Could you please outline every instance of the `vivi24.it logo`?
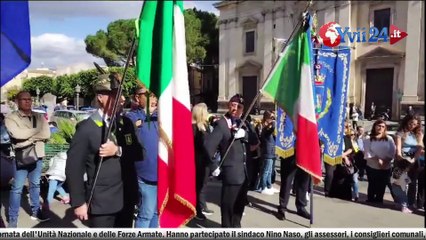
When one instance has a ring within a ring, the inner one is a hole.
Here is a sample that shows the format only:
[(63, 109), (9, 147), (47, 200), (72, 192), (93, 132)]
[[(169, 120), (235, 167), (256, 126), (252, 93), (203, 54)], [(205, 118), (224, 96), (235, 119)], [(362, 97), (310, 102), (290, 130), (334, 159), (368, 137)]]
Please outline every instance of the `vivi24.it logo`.
[(338, 23), (334, 22), (329, 22), (321, 27), (319, 31), (319, 35), (322, 40), (323, 44), (329, 47), (335, 47), (342, 43), (346, 43), (346, 41), (352, 42), (368, 42), (372, 43), (380, 41), (383, 42), (390, 42), (391, 45), (396, 43), (407, 36), (408, 34), (400, 29), (394, 25), (390, 25), (390, 31), (386, 28), (379, 29), (375, 27), (365, 28), (357, 28), (356, 31), (352, 31), (349, 27), (341, 27)]

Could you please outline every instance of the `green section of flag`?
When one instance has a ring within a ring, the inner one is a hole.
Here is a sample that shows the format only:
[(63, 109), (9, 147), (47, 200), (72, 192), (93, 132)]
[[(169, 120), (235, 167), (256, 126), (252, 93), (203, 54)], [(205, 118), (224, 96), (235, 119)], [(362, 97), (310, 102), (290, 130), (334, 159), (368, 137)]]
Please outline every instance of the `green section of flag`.
[(159, 98), (172, 80), (173, 70), (172, 60), (173, 58), (173, 9), (176, 3), (179, 7), (183, 6), (181, 1), (145, 1), (143, 6), (138, 24), (139, 30), (137, 54), (136, 74), (140, 81), (152, 92)]
[(290, 116), (294, 116), (295, 111), (295, 104), (299, 98), (301, 81), (302, 67), (303, 64), (310, 64), (309, 51), (309, 44), (306, 32), (302, 29), (301, 29), (289, 43), (273, 70), (263, 88), (263, 93), (274, 99), (277, 104), (284, 109)]

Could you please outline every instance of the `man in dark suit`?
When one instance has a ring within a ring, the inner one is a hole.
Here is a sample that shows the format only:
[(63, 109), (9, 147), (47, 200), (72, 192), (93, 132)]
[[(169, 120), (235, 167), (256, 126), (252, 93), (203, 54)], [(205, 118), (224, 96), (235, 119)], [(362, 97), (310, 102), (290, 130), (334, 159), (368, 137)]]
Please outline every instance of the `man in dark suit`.
[[(279, 203), (277, 215), (278, 219), (285, 220), (285, 214), (289, 200), (292, 187), (292, 183), (293, 183), (296, 196), (295, 203), (298, 215), (304, 217), (302, 218), (310, 219), (310, 213), (307, 212), (305, 208), (307, 205), (307, 200), (306, 196), (309, 187), (310, 175), (296, 165), (296, 159), (297, 149), (295, 149), (294, 154), (285, 158), (280, 157), (280, 165), (281, 183), (279, 195)], [(284, 129), (288, 127), (286, 123), (290, 119), (286, 117)], [(293, 146), (297, 146), (295, 142), (293, 142)], [(298, 141), (295, 138), (291, 141)]]
[(247, 139), (246, 131), (242, 128), (238, 130), (239, 109), (243, 110), (244, 104), (243, 98), (238, 94), (231, 98), (228, 105), (229, 110), (218, 122), (212, 133), (205, 138), (204, 144), (209, 158), (212, 160), (217, 149), (219, 149), (221, 156), (223, 157), (233, 138), (237, 139), (232, 145), (226, 158), (222, 159), (223, 163), (220, 170), (215, 162), (212, 163), (211, 169), (213, 170), (212, 176), (218, 176), (221, 172), (222, 180), (221, 207), (221, 217), (222, 227), (226, 227), (241, 228), (241, 219), (245, 208), (247, 192), (247, 181), (246, 156), (245, 143)]
[[(111, 123), (110, 118), (117, 93), (119, 85), (119, 80), (115, 74), (101, 74), (94, 86), (97, 101), (99, 105), (99, 109), (88, 118), (77, 125), (75, 134), (69, 147), (66, 170), (66, 174), (71, 200), (71, 205), (74, 209), (75, 215), (81, 220), (90, 220), (91, 227), (100, 227), (104, 228), (117, 227), (123, 227), (127, 225), (122, 222), (123, 207), (127, 205), (129, 200), (124, 198), (122, 167), (128, 168), (129, 164), (125, 164), (121, 158), (124, 150), (128, 151), (131, 146), (138, 143), (134, 135), (134, 130), (127, 128), (134, 125), (125, 123), (123, 118), (122, 124)], [(110, 124), (114, 124), (113, 129), (109, 138), (106, 143), (103, 142)], [(94, 180), (102, 157), (102, 163), (95, 187)], [(129, 173), (135, 171), (129, 167), (125, 172), (131, 176)], [(87, 183), (84, 182), (84, 174), (87, 173)], [(126, 158), (132, 154), (126, 153)], [(129, 182), (125, 177), (124, 181)], [(93, 189), (93, 195), (91, 195)]]

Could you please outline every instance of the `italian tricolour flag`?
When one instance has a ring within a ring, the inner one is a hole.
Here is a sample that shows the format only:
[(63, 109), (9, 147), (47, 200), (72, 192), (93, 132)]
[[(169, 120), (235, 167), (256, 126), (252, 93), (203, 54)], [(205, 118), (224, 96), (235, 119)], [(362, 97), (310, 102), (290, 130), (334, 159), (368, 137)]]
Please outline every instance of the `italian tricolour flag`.
[(291, 117), (296, 133), (296, 164), (305, 171), (312, 175), (317, 182), (322, 180), (319, 140), (314, 104), (312, 64), (311, 65), (312, 48), (309, 25), (301, 28), (289, 43), (285, 50), (281, 53), (279, 58), (270, 75), (266, 81), (262, 91), (262, 93), (274, 99), (277, 105), (284, 109), (288, 117)]
[(160, 227), (165, 228), (172, 228), (182, 226), (194, 217), (196, 212), (195, 207), (196, 196), (195, 191), (195, 173), (194, 150), (191, 118), (189, 89), (186, 54), (184, 18), (183, 13), (183, 1), (145, 1), (143, 6), (138, 24), (137, 75), (140, 81), (152, 92), (158, 97), (159, 132), (160, 136), (158, 160), (158, 203)]

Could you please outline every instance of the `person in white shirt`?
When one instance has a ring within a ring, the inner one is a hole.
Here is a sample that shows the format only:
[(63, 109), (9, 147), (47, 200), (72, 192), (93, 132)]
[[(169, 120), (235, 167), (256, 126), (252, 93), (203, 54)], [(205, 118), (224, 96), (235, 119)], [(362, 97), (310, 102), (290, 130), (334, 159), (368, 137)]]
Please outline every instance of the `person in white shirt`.
[(374, 203), (383, 203), (383, 198), (386, 186), (390, 181), (391, 163), (395, 155), (396, 149), (394, 141), (392, 137), (386, 134), (387, 126), (383, 120), (377, 120), (373, 125), (369, 138), (364, 141), (365, 158), (367, 161), (366, 168), (368, 180), (368, 186), (367, 195), (368, 197), (367, 202)]
[(356, 142), (359, 148), (359, 150), (357, 154), (356, 153), (354, 157), (355, 159), (355, 163), (359, 171), (358, 173), (359, 175), (359, 180), (362, 181), (366, 181), (365, 173), (366, 161), (364, 157), (364, 142), (366, 138), (365, 132), (363, 127), (361, 126), (359, 126), (355, 129), (357, 130), (356, 135)]
[(59, 154), (50, 159), (48, 172), (47, 170), (46, 175), (48, 175), (49, 183), (49, 187), (47, 197), (47, 202), (49, 206), (49, 210), (54, 198), (54, 195), (57, 190), (61, 198), (61, 202), (64, 204), (68, 204), (70, 201), (69, 195), (66, 192), (62, 186), (66, 179), (65, 171), (66, 165), (67, 156), (66, 152), (60, 152)]
[(357, 129), (358, 126), (359, 116), (358, 110), (356, 106), (354, 104), (351, 109), (351, 113), (352, 125), (353, 129)]

